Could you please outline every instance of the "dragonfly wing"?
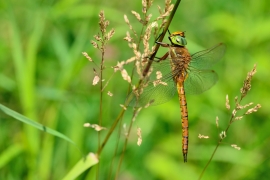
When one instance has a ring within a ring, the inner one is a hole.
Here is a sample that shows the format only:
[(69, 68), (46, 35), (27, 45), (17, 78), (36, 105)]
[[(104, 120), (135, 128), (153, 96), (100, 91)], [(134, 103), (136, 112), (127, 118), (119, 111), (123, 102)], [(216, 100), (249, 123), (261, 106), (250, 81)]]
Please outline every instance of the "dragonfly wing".
[(184, 82), (184, 88), (186, 93), (191, 94), (199, 94), (211, 88), (218, 80), (218, 76), (215, 71), (211, 70), (200, 70), (193, 68), (189, 68), (188, 72), (188, 76)]
[(153, 86), (155, 85), (149, 85), (142, 90), (143, 91), (140, 96), (138, 96), (133, 93), (133, 97), (129, 105), (129, 106), (138, 107), (143, 107), (149, 105), (157, 105), (162, 104), (168, 101), (175, 95), (176, 89), (174, 82), (170, 81), (173, 83), (168, 83), (167, 81), (166, 85), (160, 84)]
[[(175, 84), (175, 83), (172, 78), (172, 74), (169, 60), (163, 60), (165, 61), (158, 62), (154, 62), (152, 66), (152, 72), (147, 82), (142, 84), (138, 89), (131, 93), (131, 101), (129, 105), (129, 106), (138, 107), (143, 107), (148, 105), (158, 105), (166, 102), (170, 100), (175, 94), (177, 90)], [(139, 97), (137, 93), (140, 93)]]
[(226, 48), (227, 47), (223, 44), (221, 43), (211, 48), (206, 50), (200, 51), (192, 55), (192, 59), (189, 65), (190, 66), (197, 69), (208, 69), (211, 67), (221, 59), (225, 52)]

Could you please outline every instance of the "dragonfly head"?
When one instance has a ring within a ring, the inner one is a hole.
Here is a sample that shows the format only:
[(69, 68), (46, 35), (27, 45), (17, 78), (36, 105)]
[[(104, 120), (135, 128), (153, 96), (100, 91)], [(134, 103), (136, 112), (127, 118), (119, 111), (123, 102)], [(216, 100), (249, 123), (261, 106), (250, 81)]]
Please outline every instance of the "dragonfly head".
[(183, 46), (187, 45), (187, 42), (185, 38), (184, 32), (180, 31), (176, 31), (178, 32), (175, 32), (169, 35), (171, 36), (168, 37), (170, 41), (172, 44), (173, 45), (179, 46)]

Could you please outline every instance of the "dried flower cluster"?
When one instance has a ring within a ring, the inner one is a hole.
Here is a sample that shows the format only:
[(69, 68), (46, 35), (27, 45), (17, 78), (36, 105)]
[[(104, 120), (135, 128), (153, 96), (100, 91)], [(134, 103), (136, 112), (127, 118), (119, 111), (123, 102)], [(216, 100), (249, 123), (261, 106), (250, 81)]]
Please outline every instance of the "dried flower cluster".
[(140, 146), (142, 142), (142, 135), (141, 128), (137, 128), (137, 134), (138, 136), (137, 145)]
[(230, 109), (230, 107), (228, 95), (226, 95), (226, 104), (225, 105), (228, 110)]
[(219, 126), (219, 119), (217, 115), (216, 120), (216, 125), (218, 129)]
[[(150, 48), (150, 41), (151, 37), (157, 37), (164, 26), (166, 19), (170, 14), (174, 6), (171, 4), (171, 0), (165, 0), (165, 7), (163, 11), (159, 6), (158, 9), (161, 14), (152, 21), (151, 22), (152, 14), (148, 14), (148, 9), (152, 6), (153, 0), (142, 0), (142, 12), (141, 14), (135, 11), (130, 11), (134, 16), (143, 26), (143, 30), (140, 36), (133, 27), (128, 18), (127, 15), (124, 15), (124, 20), (128, 26), (130, 30), (126, 34), (124, 38), (128, 43), (129, 47), (132, 49), (134, 56), (125, 61), (119, 62), (117, 64), (114, 68), (115, 71), (120, 71), (123, 78), (126, 81), (131, 85), (133, 90), (138, 89), (138, 87), (132, 84), (132, 80), (133, 74), (130, 76), (123, 66), (133, 62), (135, 65), (137, 73), (141, 80), (145, 78), (144, 73), (143, 73), (146, 67), (148, 58), (153, 52), (155, 45)], [(147, 78), (151, 73), (151, 69), (150, 68), (146, 75)], [(145, 87), (144, 83), (138, 85)], [(137, 92), (138, 97), (142, 91)], [(156, 83), (164, 83), (158, 81)], [(158, 24), (161, 23), (161, 25)]]
[(243, 86), (240, 90), (241, 94), (241, 99), (245, 97), (247, 94), (249, 90), (250, 92), (251, 86), (251, 81), (253, 76), (256, 72), (256, 64), (255, 64), (253, 69), (249, 72), (248, 73), (246, 78), (243, 84)]
[(110, 96), (113, 96), (113, 92), (112, 94), (109, 90), (107, 94)]
[(207, 136), (199, 134), (198, 137), (198, 138), (203, 139), (208, 139), (210, 137), (208, 136)]
[(221, 131), (220, 135), (219, 133), (220, 139), (224, 139), (226, 136), (226, 131)]
[(127, 110), (127, 107), (125, 105), (121, 104), (120, 103), (120, 107), (124, 109), (125, 110)]
[[(253, 69), (248, 73), (243, 85), (243, 86), (240, 91), (241, 93), (241, 98), (235, 97), (234, 100), (235, 106), (233, 110), (232, 111), (231, 117), (229, 121), (229, 123), (226, 129), (226, 130), (220, 132), (219, 135), (219, 140), (214, 151), (213, 152), (210, 159), (209, 160), (200, 176), (201, 178), (204, 173), (204, 172), (212, 160), (213, 156), (215, 155), (216, 151), (219, 146), (223, 141), (226, 137), (229, 129), (232, 123), (236, 121), (240, 120), (246, 115), (248, 115), (258, 111), (259, 108), (261, 108), (261, 105), (259, 104), (255, 105), (254, 107), (249, 109), (240, 115), (237, 116), (237, 113), (241, 110), (245, 109), (254, 104), (252, 102), (244, 105), (240, 105), (242, 100), (247, 94), (250, 91), (251, 87), (251, 80), (253, 76), (256, 72), (256, 64), (255, 64)], [(230, 96), (226, 95), (225, 106), (227, 110), (230, 110), (231, 106), (230, 107), (229, 97)], [(231, 144), (231, 148), (232, 147), (236, 149), (239, 150), (241, 149), (238, 145), (234, 144)], [(218, 129), (219, 127), (219, 119), (220, 118), (216, 117), (216, 125)], [(204, 138), (204, 136), (199, 134), (199, 138)]]
[(96, 124), (85, 123), (83, 126), (86, 127), (90, 127), (96, 130), (97, 131), (105, 130), (107, 128), (103, 127), (102, 127)]
[(92, 85), (97, 85), (100, 80), (100, 76), (99, 75), (96, 71), (97, 70), (93, 69), (94, 74), (95, 74)]
[[(226, 134), (231, 124), (236, 121), (240, 120), (246, 115), (248, 115), (258, 111), (259, 108), (261, 108), (261, 105), (259, 104), (255, 105), (254, 107), (249, 109), (245, 112), (240, 115), (237, 116), (237, 114), (240, 110), (244, 110), (254, 104), (251, 102), (244, 105), (242, 105), (240, 104), (242, 100), (247, 94), (250, 91), (251, 87), (251, 81), (253, 76), (256, 72), (256, 63), (253, 68), (250, 72), (248, 72), (247, 76), (243, 84), (243, 86), (240, 90), (241, 94), (241, 98), (240, 99), (236, 96), (234, 99), (235, 107), (232, 111), (231, 120), (230, 118), (229, 124), (226, 130), (221, 132), (220, 135), (220, 143), (226, 136)], [(226, 97), (226, 101), (225, 105), (226, 109), (230, 110), (229, 98), (227, 94)], [(242, 149), (241, 148), (234, 144), (231, 146), (238, 150)], [(218, 119), (217, 117), (216, 122), (218, 127), (218, 122), (217, 124)]]
[[(235, 107), (232, 112), (232, 118), (230, 122), (231, 123), (232, 123), (237, 120), (241, 120), (242, 119), (244, 115), (246, 115), (250, 114), (254, 112), (257, 112), (260, 107), (261, 109), (261, 105), (259, 104), (255, 105), (254, 107), (249, 109), (243, 114), (239, 116), (236, 116), (237, 112), (240, 110), (246, 109), (247, 108), (254, 104), (251, 102), (244, 105), (242, 105), (240, 104), (242, 100), (247, 94), (250, 91), (251, 87), (251, 81), (253, 76), (256, 72), (256, 63), (253, 68), (250, 72), (248, 72), (247, 76), (243, 84), (243, 86), (240, 90), (241, 94), (241, 98), (235, 97)], [(226, 108), (228, 105), (229, 101), (227, 97), (226, 98)]]
[(92, 62), (92, 58), (87, 54), (89, 53), (83, 52), (81, 53), (91, 62)]
[[(104, 11), (101, 11), (99, 15), (99, 25), (101, 34), (99, 33), (96, 35), (94, 35), (95, 41), (92, 40), (91, 43), (93, 46), (95, 48), (100, 50), (102, 55), (102, 59), (101, 61), (100, 68), (99, 68), (101, 72), (97, 72), (94, 68), (94, 74), (95, 74), (92, 85), (97, 85), (99, 81), (100, 82), (102, 70), (104, 69), (104, 59), (105, 49), (106, 45), (110, 39), (111, 39), (115, 32), (114, 29), (111, 29), (107, 34), (107, 28), (109, 24), (109, 21), (105, 19), (105, 16)], [(82, 52), (83, 55), (91, 62), (93, 62), (92, 58), (85, 52)], [(104, 88), (103, 86), (102, 91)]]
[(238, 150), (242, 149), (235, 144), (232, 144), (231, 146), (236, 149)]
[[(104, 11), (101, 11), (99, 15), (99, 19), (101, 20), (99, 21), (99, 26), (100, 26), (101, 35), (99, 33), (97, 35), (94, 35), (95, 40), (97, 41), (97, 42), (94, 41), (91, 41), (92, 44), (93, 44), (94, 47), (101, 50), (103, 52), (105, 51), (105, 46), (107, 42), (111, 39), (111, 37), (114, 35), (115, 32), (114, 29), (112, 29), (106, 34), (106, 32), (107, 30), (106, 30), (109, 24), (109, 21), (108, 20), (105, 20), (105, 14), (104, 14)], [(101, 43), (101, 46), (98, 46), (98, 43), (97, 42), (100, 42)]]

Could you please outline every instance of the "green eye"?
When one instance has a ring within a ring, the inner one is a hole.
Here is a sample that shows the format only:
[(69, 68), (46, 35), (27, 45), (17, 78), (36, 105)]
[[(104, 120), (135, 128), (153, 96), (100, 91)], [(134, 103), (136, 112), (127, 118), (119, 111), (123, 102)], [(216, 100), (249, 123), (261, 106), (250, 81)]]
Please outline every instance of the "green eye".
[(179, 36), (181, 35), (177, 35), (175, 36), (171, 36), (170, 39), (172, 44), (176, 45), (183, 46), (187, 45), (187, 41), (186, 41), (185, 37)]

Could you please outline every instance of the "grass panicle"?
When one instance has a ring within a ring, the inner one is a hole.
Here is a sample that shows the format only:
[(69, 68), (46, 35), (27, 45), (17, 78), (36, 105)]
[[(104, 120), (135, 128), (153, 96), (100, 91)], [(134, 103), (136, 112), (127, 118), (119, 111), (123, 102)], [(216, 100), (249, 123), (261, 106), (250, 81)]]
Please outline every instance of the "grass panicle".
[(203, 139), (208, 139), (210, 137), (208, 136), (199, 134), (198, 137), (198, 138)]
[(141, 128), (137, 128), (137, 136), (138, 134), (137, 144), (139, 147), (142, 143), (142, 132)]
[[(250, 72), (249, 71), (246, 78), (244, 81), (243, 85), (240, 90), (241, 96), (240, 100), (237, 96), (234, 99), (234, 109), (232, 110), (230, 119), (229, 119), (227, 128), (219, 133), (219, 140), (211, 156), (203, 170), (201, 174), (200, 175), (199, 179), (201, 179), (207, 168), (211, 162), (218, 148), (223, 141), (228, 135), (228, 131), (230, 127), (235, 121), (242, 120), (243, 117), (251, 114), (258, 111), (261, 107), (260, 103), (256, 105), (252, 108), (250, 108), (243, 113), (239, 115), (237, 115), (243, 111), (239, 111), (241, 110), (244, 110), (254, 104), (251, 102), (244, 105), (241, 105), (243, 98), (245, 98), (250, 90), (251, 90), (251, 82), (252, 78), (256, 72), (256, 63), (253, 68)], [(230, 110), (229, 99), (228, 95), (226, 95), (226, 101), (225, 106), (227, 110)], [(233, 143), (231, 146), (236, 149), (238, 150), (242, 149)], [(216, 123), (218, 128), (218, 118), (216, 118)]]
[[(90, 41), (94, 48), (98, 49), (101, 53), (101, 60), (99, 64), (100, 64), (97, 71), (94, 67), (93, 69), (94, 77), (92, 84), (92, 85), (96, 86), (99, 82), (100, 88), (100, 96), (99, 103), (100, 101), (99, 110), (99, 121), (98, 125), (94, 124), (90, 125), (90, 123), (83, 126), (87, 127), (91, 127), (97, 131), (98, 133), (98, 151), (97, 155), (99, 155), (99, 150), (101, 147), (101, 136), (100, 131), (106, 128), (102, 127), (102, 122), (103, 116), (102, 118), (103, 112), (103, 94), (104, 88), (108, 85), (110, 78), (109, 79), (104, 86), (103, 79), (103, 72), (105, 68), (104, 61), (105, 63), (105, 56), (106, 46), (109, 41), (113, 36), (115, 32), (114, 29), (109, 30), (108, 34), (107, 32), (107, 28), (109, 25), (109, 21), (105, 19), (105, 14), (103, 10), (99, 12), (99, 25), (100, 33), (94, 35), (95, 42), (94, 40)], [(84, 52), (83, 51), (83, 55), (91, 62), (93, 62), (92, 58), (88, 56), (88, 54)], [(99, 179), (99, 170), (100, 164), (99, 162), (97, 169), (97, 173), (96, 178)], [(110, 96), (113, 93), (109, 93)]]

